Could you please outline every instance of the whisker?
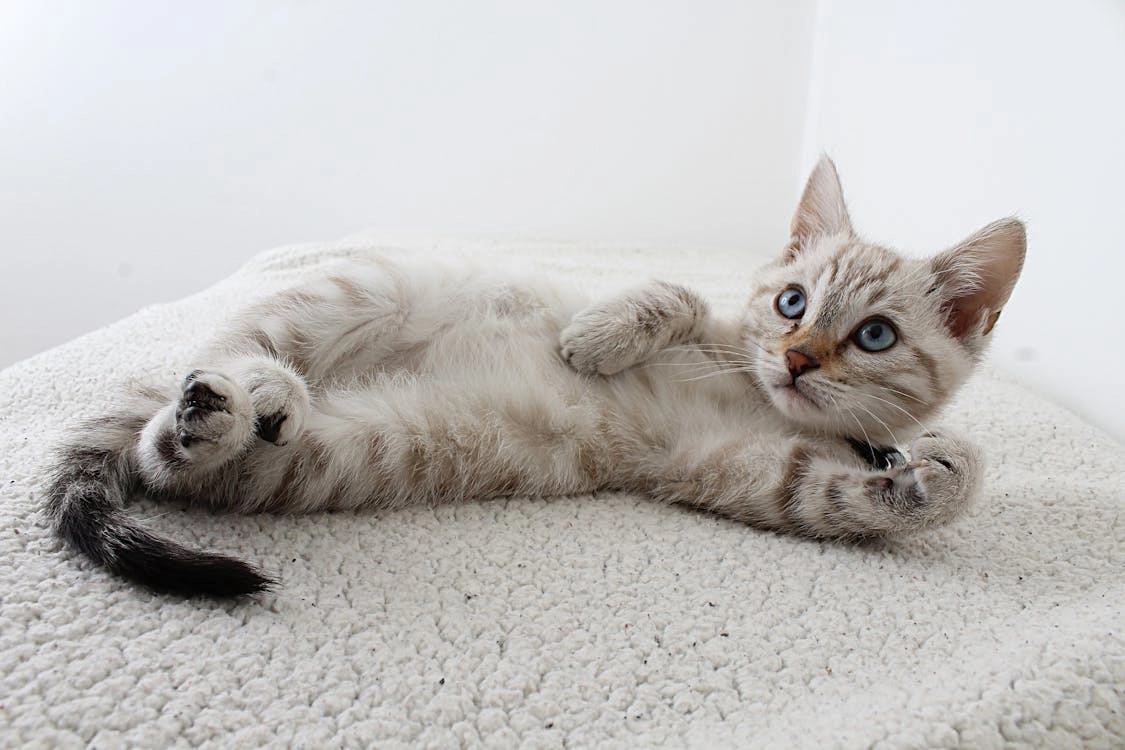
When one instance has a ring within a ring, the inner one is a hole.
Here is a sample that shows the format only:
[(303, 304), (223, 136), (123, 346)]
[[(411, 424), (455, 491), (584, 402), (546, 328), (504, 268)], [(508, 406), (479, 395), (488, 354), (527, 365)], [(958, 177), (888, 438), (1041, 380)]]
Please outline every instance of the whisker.
[(753, 352), (738, 352), (719, 349), (711, 349), (693, 348), (685, 351), (693, 353), (698, 353), (712, 355), (717, 355), (733, 357), (745, 361), (752, 361)]
[(864, 436), (865, 441), (869, 445), (873, 445), (865, 429), (853, 410), (847, 407), (841, 407), (835, 397), (828, 395), (832, 398), (835, 408), (840, 409), (848, 413), (860, 429)]
[(872, 383), (879, 387), (899, 395), (913, 400), (921, 404), (926, 404), (927, 402), (916, 396), (894, 388), (885, 385)]
[[(646, 362), (642, 366), (646, 367), (653, 366), (687, 368), (692, 368), (696, 370), (710, 370), (704, 376), (729, 372), (747, 371), (754, 363), (750, 361), (738, 361), (723, 359), (714, 359), (708, 358), (703, 361), (685, 362), (672, 362), (658, 361)], [(690, 369), (685, 372), (690, 375), (693, 370)], [(677, 379), (677, 382), (686, 382), (682, 379)]]
[[(694, 369), (671, 371), (675, 376), (690, 376), (694, 377), (696, 373), (701, 373), (698, 377), (702, 377), (720, 374), (749, 371), (748, 365), (737, 365), (729, 364), (721, 366), (713, 363), (681, 363), (687, 365), (694, 365)], [(684, 377), (672, 377), (673, 382), (685, 382)], [(660, 364), (661, 363), (652, 363), (651, 365), (647, 364), (644, 367)], [(677, 363), (667, 363), (670, 364), (679, 364)]]
[(743, 372), (750, 373), (754, 371), (748, 367), (739, 367), (741, 368), (723, 369), (718, 370), (698, 376), (687, 378), (680, 378), (676, 379), (676, 382), (691, 382), (711, 377), (718, 375)]
[[(753, 355), (754, 351), (745, 347), (719, 342), (709, 342), (705, 341), (691, 344), (684, 344), (669, 348), (699, 350), (701, 351), (709, 349), (720, 350), (724, 349), (730, 352), (734, 352), (742, 354)], [(761, 350), (770, 353), (768, 349), (756, 341), (750, 341), (749, 343)]]
[(880, 423), (880, 424), (896, 446), (901, 444), (893, 432), (885, 422), (872, 411), (858, 404), (856, 406), (864, 411), (873, 418)]
[(860, 391), (862, 395), (870, 397), (882, 402), (900, 411), (914, 421), (924, 433), (930, 431), (913, 415), (906, 410), (890, 401), (881, 398), (872, 394)]
[(718, 356), (713, 358), (709, 356), (702, 361), (688, 362), (679, 362), (657, 361), (652, 362), (652, 364), (659, 364), (667, 366), (707, 366), (711, 365), (724, 366), (734, 365), (737, 366), (755, 366), (755, 361), (749, 358), (737, 357), (739, 358)]
[(747, 366), (751, 364), (750, 362), (743, 363), (727, 361), (718, 361), (713, 360), (704, 362), (647, 362), (642, 366), (691, 367), (701, 367), (724, 366), (730, 365), (739, 366)]
[(710, 352), (717, 352), (747, 356), (753, 356), (756, 354), (752, 350), (732, 347), (726, 347), (711, 345), (692, 345), (694, 346), (675, 347), (687, 351)]

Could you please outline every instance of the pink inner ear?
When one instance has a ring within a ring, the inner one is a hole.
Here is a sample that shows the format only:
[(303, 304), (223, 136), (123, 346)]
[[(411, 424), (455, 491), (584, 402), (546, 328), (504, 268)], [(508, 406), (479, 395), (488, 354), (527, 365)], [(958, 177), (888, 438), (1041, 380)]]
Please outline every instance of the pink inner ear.
[(1000, 309), (995, 306), (994, 297), (986, 288), (953, 299), (947, 307), (947, 324), (952, 335), (958, 338), (964, 338), (977, 328), (983, 314), (991, 313), (982, 334), (989, 333), (1000, 313)]
[(932, 263), (932, 269), (947, 298), (946, 308), (948, 329), (955, 337), (964, 338), (978, 330), (985, 315), (980, 331), (983, 336), (991, 331), (1019, 276), (1022, 267), (1026, 245), (1024, 225), (1016, 219), (1004, 219), (987, 226), (954, 248), (936, 257)]

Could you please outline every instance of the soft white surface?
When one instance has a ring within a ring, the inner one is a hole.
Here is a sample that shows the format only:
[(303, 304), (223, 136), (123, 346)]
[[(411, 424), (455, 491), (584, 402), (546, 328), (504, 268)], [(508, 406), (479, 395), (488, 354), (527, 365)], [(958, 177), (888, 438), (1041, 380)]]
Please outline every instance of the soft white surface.
[[(174, 378), (189, 365), (185, 355), (232, 307), (316, 268), (327, 256), (362, 250), (359, 243), (283, 249), (260, 257), (231, 279), (195, 297), (153, 308), (0, 372), (0, 732), (0, 745), (212, 746), (575, 746), (948, 747), (993, 748), (1009, 743), (1056, 747), (1120, 747), (1125, 741), (1125, 640), (1122, 633), (1125, 487), (1125, 449), (1075, 417), (993, 374), (969, 385), (949, 421), (988, 445), (992, 461), (983, 499), (968, 520), (913, 540), (861, 548), (822, 544), (765, 533), (696, 512), (614, 494), (564, 499), (495, 501), (373, 515), (217, 517), (145, 504), (136, 511), (179, 539), (239, 554), (281, 574), (282, 589), (257, 601), (227, 603), (159, 597), (114, 579), (60, 548), (36, 511), (47, 449), (77, 417), (96, 414), (114, 401), (114, 385), (131, 375)], [(605, 290), (654, 274), (695, 285), (725, 306), (735, 304), (755, 261), (733, 251), (476, 243), (477, 258), (524, 258)]]

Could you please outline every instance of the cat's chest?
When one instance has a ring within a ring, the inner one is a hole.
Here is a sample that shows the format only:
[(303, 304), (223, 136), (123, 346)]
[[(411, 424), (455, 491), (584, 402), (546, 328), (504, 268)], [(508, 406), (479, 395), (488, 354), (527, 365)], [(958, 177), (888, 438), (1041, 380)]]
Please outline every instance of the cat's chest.
[(787, 434), (791, 429), (753, 386), (744, 373), (718, 373), (704, 364), (702, 371), (691, 364), (681, 367), (669, 367), (657, 362), (642, 364), (607, 379), (604, 388), (604, 407), (611, 412), (632, 414), (637, 419), (651, 425), (660, 425), (669, 435), (684, 434), (738, 435), (743, 434)]

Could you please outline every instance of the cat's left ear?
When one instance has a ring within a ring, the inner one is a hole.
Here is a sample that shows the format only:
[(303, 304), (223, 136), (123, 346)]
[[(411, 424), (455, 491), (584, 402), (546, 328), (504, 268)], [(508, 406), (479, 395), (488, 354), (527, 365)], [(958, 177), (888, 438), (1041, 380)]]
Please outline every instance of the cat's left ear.
[(1020, 274), (1026, 252), (1026, 231), (1023, 222), (1011, 217), (989, 224), (953, 248), (934, 257), (930, 263), (935, 282), (932, 291), (941, 293), (944, 298), (943, 307), (947, 327), (953, 335), (963, 340), (976, 336), (985, 336), (991, 331)]
[(791, 223), (790, 255), (793, 255), (809, 246), (815, 237), (840, 234), (853, 235), (850, 218), (844, 201), (842, 188), (834, 162), (827, 156), (822, 156), (809, 177)]

